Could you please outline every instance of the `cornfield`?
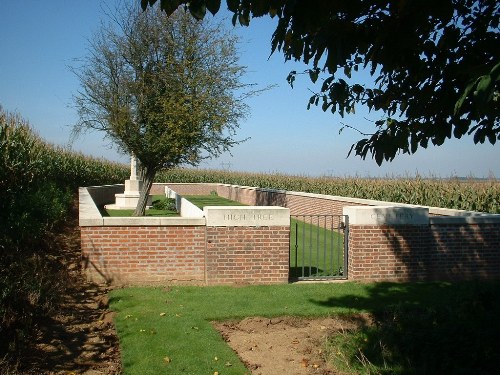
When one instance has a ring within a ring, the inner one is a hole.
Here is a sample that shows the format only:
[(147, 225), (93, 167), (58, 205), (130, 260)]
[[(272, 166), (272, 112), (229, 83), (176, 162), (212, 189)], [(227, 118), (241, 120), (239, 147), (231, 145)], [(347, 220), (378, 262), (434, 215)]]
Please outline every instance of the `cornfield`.
[(5, 359), (10, 354), (15, 355), (32, 332), (36, 319), (45, 316), (58, 296), (64, 268), (58, 262), (57, 246), (50, 242), (54, 234), (59, 231), (61, 223), (66, 220), (78, 186), (115, 183), (122, 182), (129, 174), (127, 166), (87, 157), (49, 144), (35, 134), (27, 122), (17, 115), (7, 113), (0, 108), (0, 288), (0, 358)]
[(267, 174), (189, 169), (172, 169), (158, 174), (156, 181), (162, 182), (223, 183), (274, 189), (368, 199), (410, 204), (475, 211), (490, 213), (500, 213), (500, 182), (493, 178), (487, 180), (426, 178), (421, 177), (409, 178), (385, 178), (333, 177), (316, 177), (293, 176), (282, 174)]

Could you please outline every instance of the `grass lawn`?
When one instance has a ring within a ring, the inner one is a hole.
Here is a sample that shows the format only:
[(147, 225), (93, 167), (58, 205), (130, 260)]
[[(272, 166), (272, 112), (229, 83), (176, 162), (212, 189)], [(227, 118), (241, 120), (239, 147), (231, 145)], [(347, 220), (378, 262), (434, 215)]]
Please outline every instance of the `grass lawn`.
[[(179, 216), (179, 214), (176, 210), (166, 209), (157, 209), (153, 208), (147, 209), (144, 216), (163, 216), (172, 217)], [(103, 209), (105, 208), (101, 209), (101, 213), (103, 216), (116, 217), (128, 217), (132, 216), (134, 209), (122, 210)], [(166, 199), (164, 195), (153, 195), (152, 197), (153, 207), (157, 203), (163, 202)]]
[[(373, 313), (377, 324), (365, 332), (348, 332), (338, 340), (331, 338), (326, 351), (334, 353), (342, 351), (343, 356), (355, 362), (361, 351), (375, 368), (369, 373), (458, 373), (488, 373), (497, 366), (496, 347), (499, 330), (498, 315), (500, 311), (500, 283), (375, 283), (367, 284), (347, 282), (347, 283), (294, 284), (270, 286), (222, 287), (181, 287), (116, 289), (110, 293), (110, 306), (117, 313), (115, 321), (120, 341), (124, 374), (203, 374), (212, 375), (216, 372), (222, 375), (250, 373), (209, 323), (214, 320), (220, 321), (255, 316), (275, 317), (280, 316), (316, 317), (365, 312)], [(353, 373), (367, 373), (365, 364), (358, 368), (352, 363)]]
[(228, 199), (215, 195), (185, 195), (187, 196), (182, 196), (201, 209), (205, 206), (246, 206), (239, 202)]

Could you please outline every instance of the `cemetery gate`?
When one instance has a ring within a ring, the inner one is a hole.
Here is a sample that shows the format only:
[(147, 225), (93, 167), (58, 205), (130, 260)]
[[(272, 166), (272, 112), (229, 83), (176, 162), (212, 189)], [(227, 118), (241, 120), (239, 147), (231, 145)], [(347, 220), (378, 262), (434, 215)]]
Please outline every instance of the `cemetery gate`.
[(347, 279), (348, 239), (348, 216), (344, 215), (291, 215), (290, 232), (290, 280), (316, 280)]

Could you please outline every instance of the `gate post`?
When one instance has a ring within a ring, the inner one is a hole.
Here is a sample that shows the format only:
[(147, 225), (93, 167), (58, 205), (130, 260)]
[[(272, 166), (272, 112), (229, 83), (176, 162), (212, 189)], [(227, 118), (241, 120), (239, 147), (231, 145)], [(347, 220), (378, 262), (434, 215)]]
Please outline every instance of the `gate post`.
[(349, 245), (349, 260), (348, 264), (350, 280), (379, 281), (403, 281), (423, 278), (426, 273), (426, 258), (429, 254), (429, 208), (419, 207), (375, 206), (350, 206), (343, 209), (343, 213), (349, 217), (348, 239)]
[(288, 208), (260, 206), (209, 206), (204, 208), (207, 232), (206, 241), (206, 281), (208, 285), (223, 284), (265, 284), (288, 283), (289, 262), (290, 212)]

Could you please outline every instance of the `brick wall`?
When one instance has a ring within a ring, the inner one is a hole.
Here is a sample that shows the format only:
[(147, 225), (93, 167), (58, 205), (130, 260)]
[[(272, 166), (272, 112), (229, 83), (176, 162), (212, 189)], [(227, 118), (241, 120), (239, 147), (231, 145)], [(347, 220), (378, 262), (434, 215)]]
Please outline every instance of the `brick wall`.
[(500, 277), (500, 224), (442, 224), (438, 225), (371, 226), (360, 226), (350, 225), (349, 230), (349, 246), (348, 271), (350, 280), (378, 281), (387, 280), (395, 281), (428, 280), (490, 279)]
[(331, 196), (321, 196), (316, 194), (298, 193), (238, 186), (232, 185), (219, 185), (217, 189), (218, 196), (237, 201), (244, 204), (262, 206), (277, 206), (289, 208), (291, 215), (342, 215), (343, 207), (355, 205), (359, 206), (368, 205), (357, 202), (351, 202), (345, 199), (338, 200)]
[(81, 227), (81, 240), (83, 267), (88, 279), (98, 282), (104, 282), (115, 285), (128, 284), (152, 284), (164, 282), (203, 283), (205, 278), (204, 274), (205, 226), (140, 226), (127, 227), (117, 226), (97, 226), (95, 227)]
[[(85, 271), (90, 279), (116, 284), (148, 284), (166, 282), (221, 284), (246, 283), (273, 283), (288, 282), (289, 227), (262, 227), (148, 226), (93, 226), (81, 226), (82, 249)], [(500, 222), (497, 218), (477, 223), (473, 220), (463, 218), (461, 223), (434, 217), (428, 225), (349, 225), (349, 240), (348, 275), (350, 280), (376, 281), (440, 280), (500, 277)], [(175, 191), (181, 194), (209, 194), (214, 190), (221, 196), (251, 205), (275, 205), (289, 208), (292, 215), (307, 214), (341, 214), (344, 206), (371, 206), (370, 202), (349, 201), (349, 199), (215, 184), (172, 184)], [(165, 184), (156, 184), (154, 194), (163, 194)]]
[(159, 195), (164, 194), (165, 190), (165, 186), (169, 186), (173, 190), (180, 195), (210, 195), (213, 191), (217, 192), (218, 184), (214, 184), (206, 183), (208, 184), (198, 183), (191, 184), (185, 183), (174, 183), (170, 184), (162, 183), (156, 183), (152, 186), (150, 194), (155, 195)]
[(500, 223), (491, 223), (469, 224), (430, 224), (432, 236), (430, 240), (434, 252), (433, 262), (436, 266), (435, 275), (445, 279), (500, 278)]
[(81, 227), (81, 245), (84, 272), (89, 280), (114, 285), (142, 284), (146, 285), (173, 282), (211, 285), (249, 283), (263, 284), (284, 283), (288, 282), (289, 227), (216, 227), (194, 226), (134, 226), (130, 227), (112, 226), (96, 226), (92, 227)]
[(423, 279), (428, 271), (426, 259), (432, 254), (432, 248), (428, 245), (429, 231), (428, 226), (403, 225), (399, 226), (358, 225), (349, 225), (348, 279), (352, 280), (368, 280), (373, 281)]
[(289, 227), (207, 227), (207, 284), (227, 284), (250, 283), (268, 284), (288, 282), (289, 260)]

